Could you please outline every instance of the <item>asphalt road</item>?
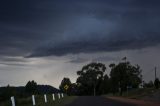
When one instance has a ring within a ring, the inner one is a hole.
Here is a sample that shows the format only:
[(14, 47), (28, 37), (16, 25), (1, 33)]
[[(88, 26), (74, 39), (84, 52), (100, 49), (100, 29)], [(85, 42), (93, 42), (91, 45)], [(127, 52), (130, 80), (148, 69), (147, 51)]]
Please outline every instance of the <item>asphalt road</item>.
[(69, 105), (67, 106), (134, 106), (136, 105), (124, 103), (110, 99), (98, 96), (94, 97), (95, 96), (83, 96), (79, 97)]

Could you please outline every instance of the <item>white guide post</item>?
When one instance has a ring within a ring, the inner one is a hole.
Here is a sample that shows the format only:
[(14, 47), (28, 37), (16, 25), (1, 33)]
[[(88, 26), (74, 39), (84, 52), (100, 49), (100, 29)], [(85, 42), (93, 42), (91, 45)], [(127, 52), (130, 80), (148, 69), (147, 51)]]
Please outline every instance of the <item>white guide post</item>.
[(47, 103), (47, 97), (45, 93), (44, 96), (45, 103)]
[(63, 93), (61, 93), (62, 99), (64, 97)]
[(53, 101), (55, 101), (55, 95), (53, 94), (52, 93)]
[(60, 100), (61, 96), (60, 98), (60, 93), (58, 93), (58, 97)]
[(32, 100), (33, 106), (35, 106), (36, 105), (35, 101), (35, 97), (36, 96), (32, 95)]
[(12, 106), (15, 106), (15, 100), (13, 95), (11, 98)]

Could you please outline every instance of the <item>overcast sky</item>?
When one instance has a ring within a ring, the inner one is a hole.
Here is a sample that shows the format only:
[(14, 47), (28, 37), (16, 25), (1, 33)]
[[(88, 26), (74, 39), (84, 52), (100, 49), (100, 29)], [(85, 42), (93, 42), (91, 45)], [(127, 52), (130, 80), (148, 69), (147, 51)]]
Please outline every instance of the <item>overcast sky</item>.
[(82, 68), (82, 66), (92, 61), (105, 63), (107, 67), (107, 74), (110, 70), (107, 66), (113, 62), (118, 63), (125, 56), (134, 64), (139, 64), (143, 70), (144, 80), (148, 81), (154, 79), (154, 67), (157, 66), (158, 77), (160, 78), (160, 5), (160, 0), (1, 0), (0, 3), (0, 85), (5, 86), (8, 84), (16, 86), (25, 85), (28, 80), (34, 80), (40, 84), (49, 84), (53, 86), (58, 87), (63, 77), (69, 77), (74, 83), (77, 77), (76, 72)]

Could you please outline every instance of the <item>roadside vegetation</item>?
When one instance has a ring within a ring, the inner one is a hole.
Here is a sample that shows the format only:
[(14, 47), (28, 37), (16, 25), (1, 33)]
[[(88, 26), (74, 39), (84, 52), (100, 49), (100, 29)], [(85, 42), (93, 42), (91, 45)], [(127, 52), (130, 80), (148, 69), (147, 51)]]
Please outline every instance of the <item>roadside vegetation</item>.
[(69, 78), (64, 78), (61, 83), (59, 87), (61, 91), (62, 91), (69, 95), (79, 95), (77, 96), (86, 95), (105, 95), (109, 94), (122, 96), (126, 95), (126, 91), (128, 94), (130, 91), (134, 92), (134, 90), (138, 93), (144, 90), (144, 92), (148, 92), (146, 91), (151, 88), (158, 89), (159, 89), (160, 85), (160, 82), (158, 78), (156, 78), (154, 82), (151, 82), (147, 83), (143, 81), (142, 76), (142, 70), (138, 64), (134, 65), (129, 61), (128, 61), (126, 57), (124, 57), (118, 64), (112, 63), (109, 66), (111, 71), (110, 71), (109, 75), (107, 74), (106, 74), (108, 70), (107, 69), (105, 65), (106, 64), (94, 62), (86, 65), (82, 67), (82, 69), (78, 71), (77, 72), (78, 77), (75, 83), (72, 83)]
[[(122, 96), (120, 97), (123, 97), (131, 99), (144, 99), (148, 97), (149, 99), (149, 96), (151, 100), (151, 98), (155, 98), (154, 96), (158, 93), (159, 97), (160, 95), (159, 96), (160, 92), (160, 89), (150, 88), (136, 88), (138, 89), (134, 89), (127, 91), (129, 92), (124, 92)], [(106, 97), (110, 96), (120, 96), (119, 93), (115, 93), (114, 95), (111, 93), (104, 96), (106, 96)], [(160, 101), (160, 99), (158, 96), (157, 99), (159, 99)]]
[[(36, 106), (62, 106), (70, 103), (77, 97), (75, 96), (67, 96), (65, 93), (62, 98), (62, 94), (60, 98), (59, 99), (58, 94), (59, 94), (63, 93), (59, 90), (51, 86), (47, 85), (36, 85), (38, 84), (34, 81), (28, 81), (28, 83), (23, 87), (14, 87), (9, 85), (5, 87), (0, 87), (0, 106), (12, 106), (11, 100), (11, 96), (14, 96), (15, 100), (15, 102), (16, 106), (33, 106), (32, 99), (32, 95), (35, 95), (35, 98)], [(47, 103), (45, 103), (44, 96), (45, 93), (47, 96)], [(55, 100), (53, 100), (53, 95), (51, 94), (55, 94), (54, 95)]]

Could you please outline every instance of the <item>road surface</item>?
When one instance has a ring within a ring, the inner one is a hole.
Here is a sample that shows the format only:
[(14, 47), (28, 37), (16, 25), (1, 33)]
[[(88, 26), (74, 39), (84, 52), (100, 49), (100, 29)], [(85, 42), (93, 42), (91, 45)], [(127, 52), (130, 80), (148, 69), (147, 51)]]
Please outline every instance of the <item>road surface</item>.
[(99, 96), (94, 96), (96, 97), (92, 96), (82, 96), (80, 97), (79, 97), (69, 105), (67, 106), (136, 106), (133, 104), (125, 103), (117, 101), (103, 97)]

